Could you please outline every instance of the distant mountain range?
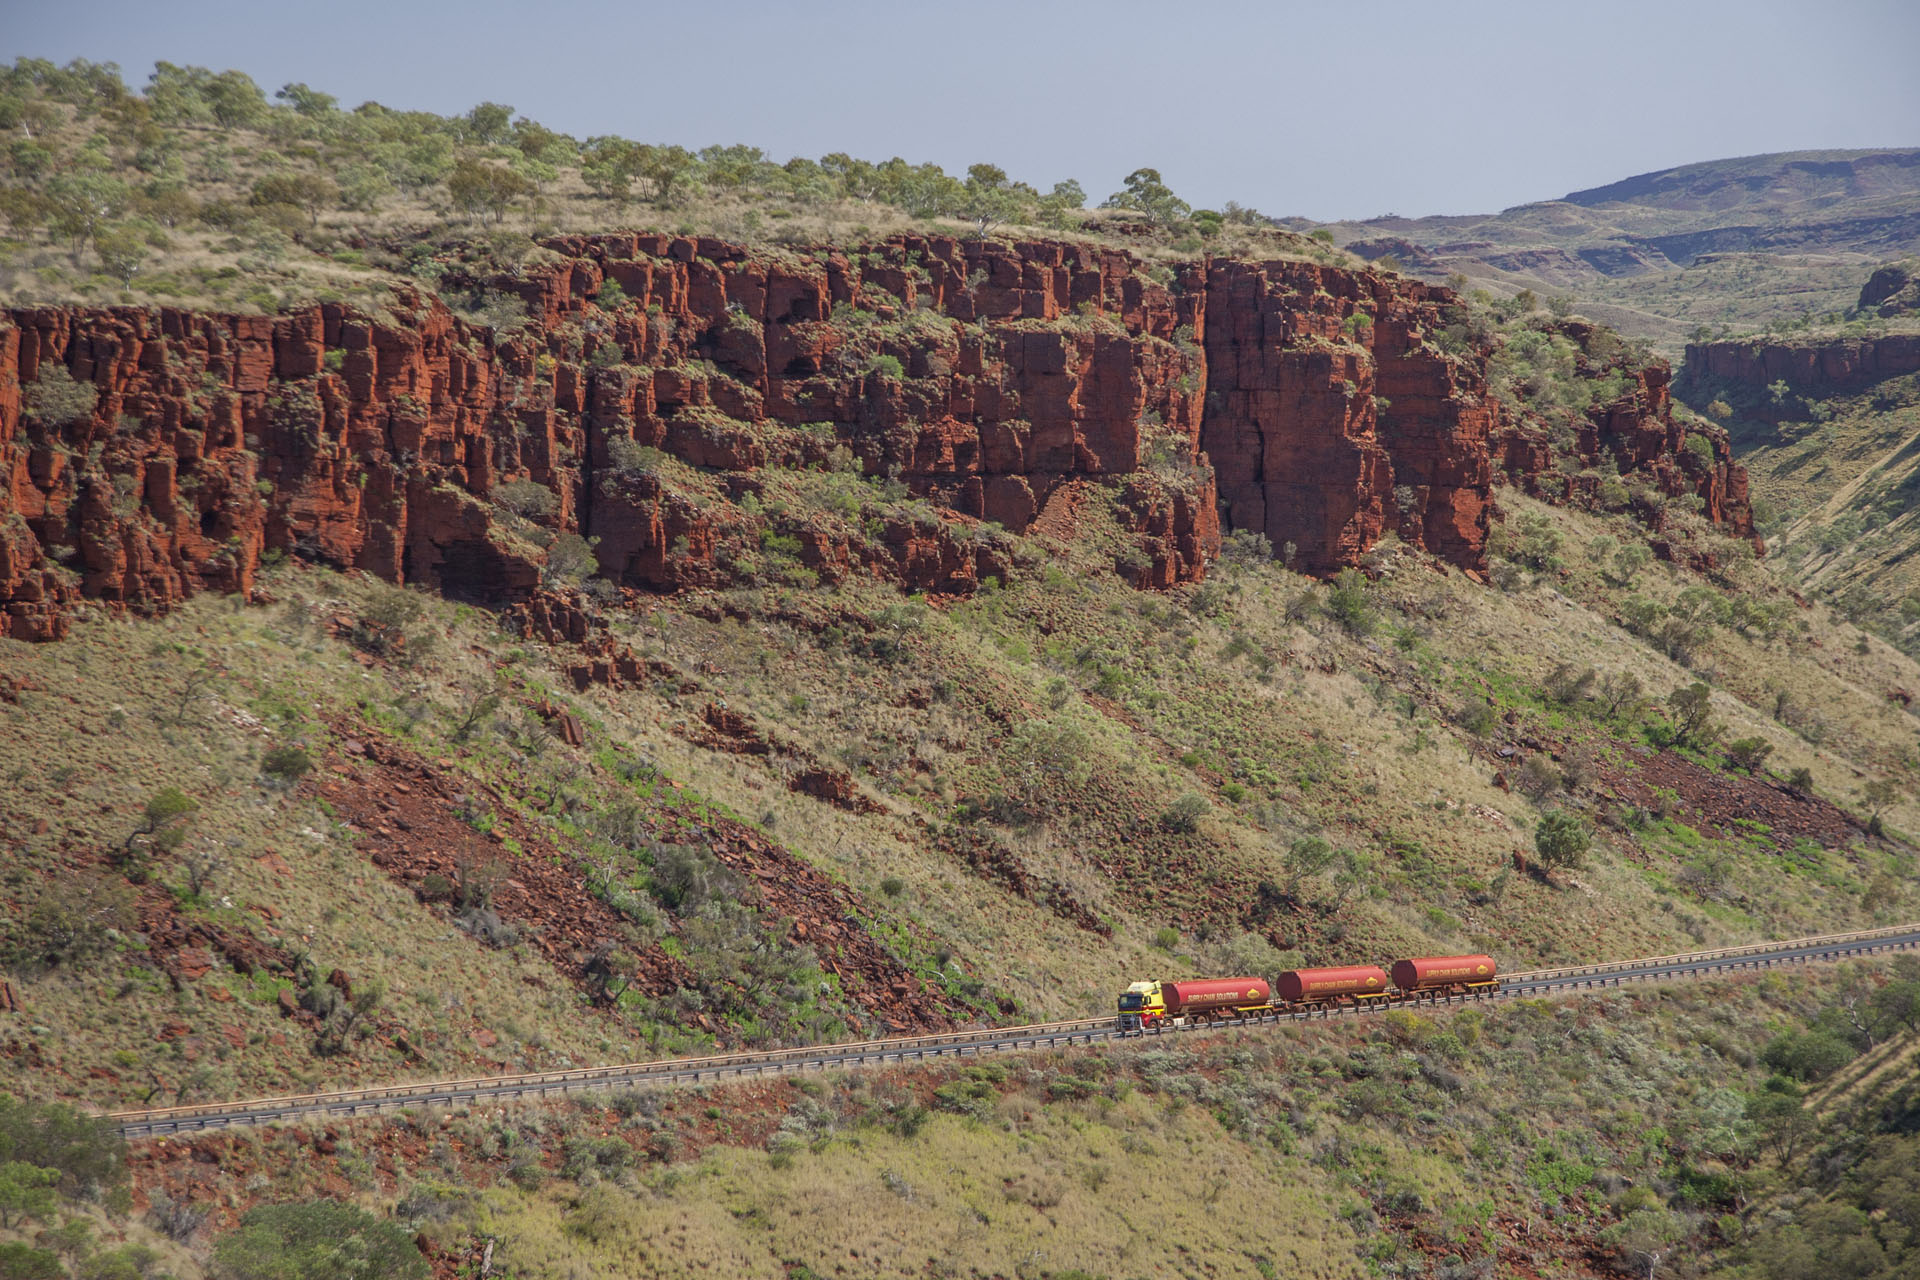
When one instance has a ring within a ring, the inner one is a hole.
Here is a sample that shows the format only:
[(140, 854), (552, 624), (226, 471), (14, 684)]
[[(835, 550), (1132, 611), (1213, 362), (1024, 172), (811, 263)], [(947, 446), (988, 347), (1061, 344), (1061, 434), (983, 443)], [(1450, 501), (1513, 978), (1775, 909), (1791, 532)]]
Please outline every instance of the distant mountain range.
[(1407, 271), (1426, 276), (1463, 274), (1477, 284), (1506, 292), (1524, 288), (1577, 295), (1587, 312), (1674, 351), (1687, 331), (1702, 323), (1739, 329), (1761, 327), (1771, 321), (1846, 308), (1876, 264), (1920, 250), (1920, 148), (1789, 152), (1684, 165), (1485, 215), (1382, 218), (1327, 224), (1341, 245), (1371, 260), (1390, 255)]

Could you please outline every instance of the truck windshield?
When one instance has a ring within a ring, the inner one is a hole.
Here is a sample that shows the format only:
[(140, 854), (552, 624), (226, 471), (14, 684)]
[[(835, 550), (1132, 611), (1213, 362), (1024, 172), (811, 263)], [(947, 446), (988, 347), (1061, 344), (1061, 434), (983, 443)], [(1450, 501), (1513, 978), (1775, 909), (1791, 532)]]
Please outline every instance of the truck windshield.
[(1127, 993), (1120, 996), (1118, 1006), (1121, 1011), (1136, 1011), (1143, 1010), (1146, 1006), (1146, 999), (1144, 995), (1137, 993)]

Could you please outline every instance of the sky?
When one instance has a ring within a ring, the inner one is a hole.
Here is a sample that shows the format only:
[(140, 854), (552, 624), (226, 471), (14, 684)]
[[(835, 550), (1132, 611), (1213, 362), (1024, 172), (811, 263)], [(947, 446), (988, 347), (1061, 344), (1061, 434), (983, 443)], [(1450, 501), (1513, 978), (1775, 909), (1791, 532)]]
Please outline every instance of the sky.
[(1196, 208), (1236, 201), (1271, 215), (1321, 219), (1488, 212), (1694, 161), (1786, 150), (1920, 146), (1920, 0), (1586, 0), (1375, 0), (1365, 3), (972, 0), (968, 3), (710, 0), (706, 3), (350, 0), (304, 5), (243, 0), (88, 0), (83, 13), (41, 0), (0, 0), (0, 55), (118, 62), (128, 83), (142, 85), (156, 60), (246, 71), (268, 91), (301, 81), (341, 99), (452, 114), (489, 99), (579, 138), (608, 132), (652, 142), (753, 144), (780, 159), (841, 151), (872, 160), (935, 161), (954, 173), (986, 160), (1041, 188), (1075, 177), (1097, 202), (1137, 167), (1153, 167)]

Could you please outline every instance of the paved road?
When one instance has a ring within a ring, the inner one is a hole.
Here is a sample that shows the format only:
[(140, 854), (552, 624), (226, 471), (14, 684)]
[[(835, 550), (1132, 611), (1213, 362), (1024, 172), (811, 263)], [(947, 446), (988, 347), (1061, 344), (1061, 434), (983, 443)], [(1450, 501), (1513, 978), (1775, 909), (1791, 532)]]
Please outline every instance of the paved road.
[[(1116, 1039), (1131, 1040), (1277, 1023), (1367, 1017), (1392, 1006), (1273, 1013), (1208, 1025), (1173, 1027), (1123, 1037), (1110, 1017), (803, 1048), (640, 1063), (567, 1071), (435, 1082), (115, 1113), (125, 1137), (144, 1138), (208, 1129), (372, 1114), (401, 1108), (469, 1105), (629, 1087), (711, 1082), (737, 1078), (1069, 1046)], [(1606, 964), (1521, 972), (1504, 976), (1498, 992), (1431, 1002), (1435, 1005), (1566, 994), (1628, 983), (1682, 979), (1837, 960), (1920, 947), (1920, 923), (1880, 930)]]

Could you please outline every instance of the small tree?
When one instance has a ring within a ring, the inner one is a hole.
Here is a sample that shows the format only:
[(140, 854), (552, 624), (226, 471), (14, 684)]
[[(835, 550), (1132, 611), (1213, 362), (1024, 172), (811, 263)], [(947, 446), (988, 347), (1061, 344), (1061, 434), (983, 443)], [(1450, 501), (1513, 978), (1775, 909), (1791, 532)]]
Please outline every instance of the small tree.
[(1598, 700), (1609, 718), (1636, 716), (1640, 710), (1644, 694), (1644, 687), (1638, 676), (1630, 672), (1604, 674), (1599, 683)]
[(503, 680), (496, 679), (493, 685), (472, 690), (452, 730), (452, 739), (457, 742), (465, 741), (485, 722), (493, 715), (510, 689)]
[(1782, 1163), (1791, 1161), (1818, 1132), (1818, 1120), (1801, 1104), (1799, 1088), (1778, 1077), (1764, 1092), (1750, 1099), (1746, 1107), (1746, 1118), (1755, 1128), (1762, 1143), (1771, 1148)]
[(487, 101), (477, 105), (469, 111), (464, 121), (467, 134), (473, 141), (482, 145), (489, 145), (507, 142), (511, 136), (511, 123), (514, 113), (512, 106)]
[(54, 1189), (60, 1178), (59, 1171), (20, 1161), (10, 1160), (0, 1164), (0, 1228), (14, 1228), (27, 1218), (44, 1219), (53, 1213), (58, 1201)]
[(229, 1275), (270, 1277), (274, 1280), (426, 1280), (430, 1271), (409, 1233), (394, 1223), (377, 1218), (356, 1206), (326, 1201), (261, 1206), (246, 1213), (238, 1230), (220, 1239), (213, 1250), (217, 1261)]
[(593, 550), (599, 538), (587, 539), (575, 533), (561, 533), (547, 549), (547, 560), (541, 571), (543, 585), (549, 586), (576, 585), (597, 571), (599, 566)]
[(182, 858), (181, 865), (186, 874), (188, 892), (193, 899), (204, 900), (212, 887), (214, 880), (226, 870), (228, 860), (220, 850), (210, 848), (193, 850)]
[(261, 773), (283, 785), (290, 786), (296, 783), (312, 769), (313, 763), (310, 754), (300, 745), (289, 744), (273, 748), (266, 752), (261, 759)]
[(550, 489), (530, 479), (519, 479), (496, 485), (492, 494), (494, 502), (511, 513), (522, 518), (535, 521), (552, 516), (558, 509), (558, 500)]
[(1127, 175), (1124, 190), (1110, 195), (1102, 207), (1134, 210), (1145, 214), (1153, 225), (1163, 227), (1187, 218), (1191, 206), (1176, 196), (1165, 183), (1158, 169), (1140, 168)]
[(1011, 182), (1004, 170), (994, 165), (982, 163), (969, 166), (962, 207), (963, 215), (975, 223), (977, 237), (984, 237), (993, 226), (1014, 218), (1019, 212), (1019, 185)]
[(1602, 1242), (1618, 1250), (1622, 1257), (1635, 1267), (1642, 1268), (1645, 1280), (1655, 1280), (1658, 1267), (1671, 1253), (1675, 1245), (1687, 1236), (1686, 1224), (1671, 1211), (1663, 1208), (1636, 1209), (1619, 1223), (1602, 1233)]
[(319, 172), (276, 174), (261, 178), (253, 187), (250, 202), (256, 206), (289, 205), (300, 209), (308, 215), (311, 227), (317, 227), (319, 213), (340, 199), (340, 189), (331, 179)]
[(646, 180), (652, 189), (652, 200), (655, 205), (663, 207), (671, 204), (677, 187), (688, 178), (697, 165), (697, 158), (684, 147), (676, 145), (651, 145), (640, 148), (638, 174)]
[(0, 1276), (7, 1280), (64, 1280), (69, 1274), (56, 1255), (47, 1249), (37, 1248), (22, 1241), (0, 1242)]
[(148, 257), (149, 250), (144, 238), (134, 229), (122, 225), (101, 229), (95, 239), (95, 250), (100, 259), (102, 267), (111, 275), (121, 280), (124, 286), (131, 288), (133, 280)]
[(1751, 774), (1756, 774), (1773, 751), (1773, 745), (1765, 739), (1757, 736), (1751, 736), (1733, 740), (1727, 744), (1727, 758), (1732, 765)]
[(177, 726), (185, 723), (194, 705), (206, 697), (221, 673), (220, 669), (209, 662), (203, 661), (187, 671), (176, 694), (171, 723)]
[(1549, 869), (1577, 869), (1583, 865), (1585, 856), (1591, 845), (1591, 834), (1585, 822), (1576, 814), (1563, 810), (1552, 810), (1543, 815), (1535, 833), (1535, 847), (1541, 863)]
[(0, 964), (47, 967), (76, 963), (111, 951), (116, 936), (136, 927), (132, 890), (119, 878), (99, 875), (80, 875), (67, 879), (44, 880), (30, 889), (24, 918), (0, 932)]
[(1673, 714), (1677, 743), (1684, 746), (1704, 747), (1719, 735), (1719, 729), (1711, 723), (1711, 690), (1705, 683), (1696, 681), (1669, 694), (1667, 704)]
[(62, 173), (50, 180), (46, 188), (50, 221), (55, 229), (68, 238), (73, 262), (78, 267), (82, 250), (108, 221), (124, 212), (131, 198), (131, 190), (123, 183), (107, 175), (84, 170)]
[(1589, 665), (1583, 669), (1564, 662), (1557, 665), (1545, 679), (1544, 688), (1549, 700), (1567, 707), (1575, 707), (1592, 697), (1598, 674), (1597, 669)]
[(1350, 634), (1360, 638), (1372, 633), (1375, 622), (1369, 596), (1369, 585), (1366, 577), (1355, 568), (1344, 569), (1334, 580), (1326, 601), (1326, 612)]
[(1310, 836), (1294, 841), (1283, 859), (1283, 864), (1288, 874), (1287, 893), (1291, 896), (1296, 896), (1304, 880), (1321, 874), (1333, 865), (1338, 857), (1337, 851), (1324, 839)]
[(139, 821), (117, 851), (115, 862), (135, 880), (144, 879), (144, 865), (152, 856), (177, 849), (185, 837), (187, 823), (200, 806), (178, 788), (168, 787), (149, 798)]
[[(1898, 976), (1875, 991), (1869, 1000), (1869, 1013), (1875, 1027), (1882, 1035), (1889, 1035), (1899, 1028), (1920, 1033), (1920, 964), (1912, 964), (1913, 957), (1907, 956), (1896, 959)], [(1901, 966), (1898, 961), (1909, 961)]]
[(99, 394), (93, 384), (78, 382), (71, 377), (64, 365), (43, 362), (35, 380), (26, 386), (24, 398), (26, 410), (35, 420), (49, 427), (62, 427), (92, 416)]
[(1643, 542), (1625, 542), (1613, 554), (1612, 576), (1623, 587), (1631, 588), (1640, 573), (1651, 563), (1652, 553)]
[(1862, 789), (1862, 795), (1870, 811), (1868, 827), (1870, 833), (1877, 835), (1882, 831), (1882, 812), (1900, 799), (1900, 792), (1892, 781), (1885, 779), (1874, 779), (1867, 782)]
[(1178, 833), (1191, 833), (1198, 829), (1199, 820), (1210, 810), (1207, 801), (1197, 793), (1187, 792), (1177, 799), (1161, 814), (1161, 823), (1167, 830)]
[(1081, 727), (1063, 716), (1024, 723), (1009, 736), (1002, 755), (1010, 791), (1030, 814), (1043, 811), (1052, 790), (1055, 786), (1078, 787), (1091, 776), (1091, 739)]
[(489, 214), (494, 223), (500, 222), (509, 208), (519, 200), (533, 193), (534, 187), (531, 181), (503, 166), (489, 164), (470, 158), (459, 160), (447, 180), (447, 192), (456, 207), (467, 213), (480, 215), (485, 222)]

